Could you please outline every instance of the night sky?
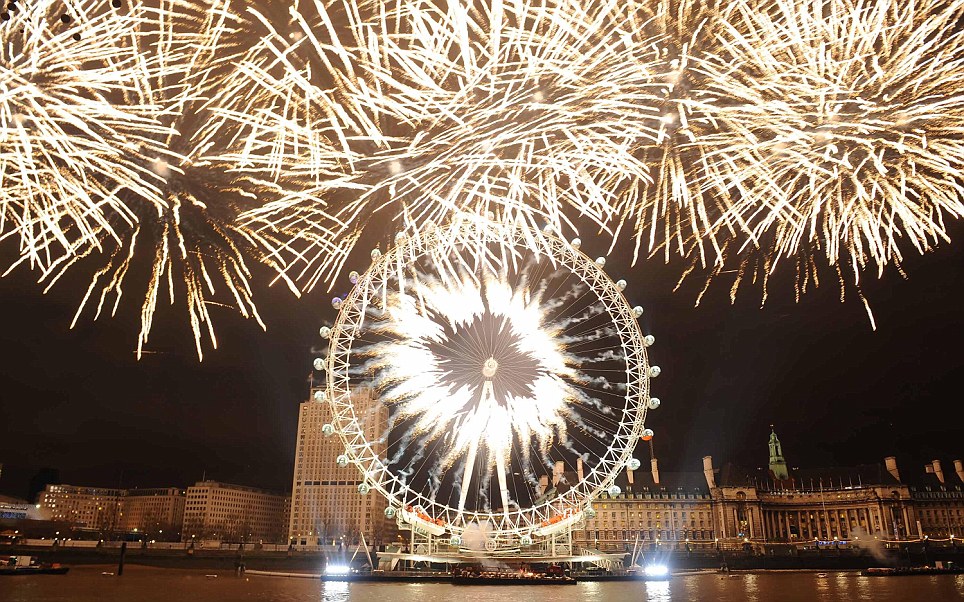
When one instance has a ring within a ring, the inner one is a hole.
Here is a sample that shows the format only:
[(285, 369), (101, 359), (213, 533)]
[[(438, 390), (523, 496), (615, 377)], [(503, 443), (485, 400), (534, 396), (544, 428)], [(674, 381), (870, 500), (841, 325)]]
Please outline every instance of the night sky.
[[(645, 307), (643, 330), (656, 336), (650, 359), (664, 369), (652, 389), (664, 402), (646, 421), (656, 432), (655, 448), (663, 469), (699, 470), (702, 455), (755, 467), (766, 463), (769, 424), (776, 424), (790, 466), (809, 467), (878, 462), (886, 455), (897, 455), (903, 476), (921, 472), (923, 463), (938, 457), (946, 462), (964, 456), (964, 412), (958, 386), (964, 364), (959, 343), (964, 330), (960, 301), (964, 287), (964, 247), (947, 243), (933, 253), (905, 258), (906, 279), (891, 268), (881, 281), (866, 273), (861, 285), (874, 310), (878, 331), (872, 331), (861, 300), (852, 293), (842, 305), (833, 278), (795, 304), (787, 273), (775, 280), (767, 305), (761, 308), (759, 288), (745, 288), (734, 306), (729, 303), (729, 284), (721, 281), (694, 307), (702, 283), (695, 279), (673, 292), (682, 264), (651, 260), (629, 268), (621, 248), (611, 254), (606, 272), (630, 281), (626, 296)], [(139, 304), (136, 290), (129, 291), (117, 316), (92, 321), (88, 312), (73, 331), (68, 326), (87, 283), (67, 280), (44, 296), (29, 270), (19, 270), (0, 280), (0, 336), (4, 350), (0, 381), (1, 462), (0, 493), (26, 497), (29, 478), (42, 467), (58, 468), (63, 483), (131, 487), (186, 486), (206, 477), (281, 490), (290, 489), (298, 405), (307, 395), (313, 347), (321, 344), (317, 328), (334, 317), (327, 292), (318, 290), (298, 300), (281, 286), (256, 290), (267, 331), (225, 308), (213, 310), (220, 344), (198, 363), (182, 309), (161, 306), (145, 358), (135, 360)], [(595, 255), (593, 236), (583, 233), (584, 250)], [(954, 224), (951, 235), (963, 239), (964, 228)], [(649, 454), (640, 446), (635, 455), (645, 461)], [(364, 269), (358, 260), (345, 269)]]

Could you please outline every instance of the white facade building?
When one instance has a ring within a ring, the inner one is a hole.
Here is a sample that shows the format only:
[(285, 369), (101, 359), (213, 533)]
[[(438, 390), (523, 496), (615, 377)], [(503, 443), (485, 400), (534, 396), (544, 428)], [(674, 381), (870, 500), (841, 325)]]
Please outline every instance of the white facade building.
[[(357, 543), (363, 533), (369, 545), (381, 543), (394, 537), (394, 525), (383, 517), (387, 502), (379, 493), (372, 491), (364, 495), (358, 492), (363, 477), (355, 466), (338, 467), (335, 459), (344, 452), (343, 444), (336, 434), (326, 436), (322, 430), (324, 425), (334, 423), (329, 404), (315, 400), (313, 394), (300, 407), (291, 503), (291, 515), (288, 532), (290, 543), (300, 548), (324, 545), (351, 545)], [(367, 414), (375, 419), (365, 421), (366, 439), (373, 442), (381, 441), (387, 427), (388, 409), (380, 404), (369, 387), (357, 387), (352, 390), (352, 401), (356, 414)], [(382, 442), (375, 451), (382, 457), (386, 451)]]
[(284, 541), (285, 527), (288, 521), (287, 512), (290, 503), (285, 496), (257, 488), (208, 480), (196, 483), (187, 490), (184, 512), (184, 520), (181, 536), (182, 541), (213, 539), (232, 542), (275, 543)]
[(123, 489), (88, 487), (64, 484), (50, 484), (38, 496), (37, 502), (42, 515), (54, 521), (63, 521), (77, 527), (107, 531), (112, 531), (117, 528), (123, 499), (127, 491)]
[(122, 499), (118, 525), (118, 530), (127, 533), (143, 533), (147, 538), (162, 540), (177, 539), (183, 522), (186, 497), (185, 490), (178, 488), (154, 488), (150, 489), (130, 489)]

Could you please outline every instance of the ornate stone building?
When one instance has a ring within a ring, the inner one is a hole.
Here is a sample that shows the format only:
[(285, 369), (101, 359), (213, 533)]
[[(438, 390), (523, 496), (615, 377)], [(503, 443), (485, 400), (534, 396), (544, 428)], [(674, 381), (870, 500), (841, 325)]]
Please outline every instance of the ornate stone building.
[[(927, 539), (941, 543), (964, 537), (964, 467), (959, 459), (953, 463), (954, 471), (944, 471), (939, 460), (927, 465), (921, 474), (907, 479), (900, 474), (895, 457), (884, 458), (884, 463), (826, 469), (789, 469), (780, 442), (775, 432), (769, 434), (769, 466), (751, 470), (728, 464), (716, 468), (710, 456), (703, 458), (703, 472), (660, 473), (654, 459), (651, 471), (627, 471), (616, 479), (622, 491), (617, 497), (601, 496), (595, 503), (596, 516), (573, 534), (574, 545), (607, 552), (632, 550), (642, 546), (664, 546), (668, 548), (744, 547), (762, 544), (833, 545), (859, 542), (860, 538), (874, 538), (885, 541)], [(577, 472), (567, 473), (558, 467), (553, 481), (580, 478)]]
[(628, 551), (638, 546), (672, 545), (679, 542), (713, 541), (717, 534), (712, 499), (702, 474), (695, 472), (669, 472), (661, 474), (654, 462), (652, 471), (625, 471), (616, 481), (622, 492), (614, 498), (604, 494), (594, 505), (596, 516), (586, 521), (584, 529), (573, 533), (573, 542), (576, 546), (605, 552)]
[(938, 540), (964, 537), (964, 467), (961, 460), (954, 460), (953, 465), (954, 471), (945, 472), (939, 459), (934, 461), (924, 467), (924, 474), (918, 483), (911, 487), (911, 492), (914, 522), (910, 528), (910, 532), (918, 536)]
[[(722, 536), (726, 541), (738, 538), (767, 542), (838, 541), (861, 536), (906, 536), (906, 526), (911, 520), (910, 489), (881, 466), (874, 465), (818, 470), (792, 470), (785, 479), (775, 479), (772, 471), (749, 471), (727, 464), (719, 473), (719, 486), (714, 489), (714, 497), (724, 517)], [(713, 471), (712, 458), (706, 457), (704, 462), (708, 471)]]

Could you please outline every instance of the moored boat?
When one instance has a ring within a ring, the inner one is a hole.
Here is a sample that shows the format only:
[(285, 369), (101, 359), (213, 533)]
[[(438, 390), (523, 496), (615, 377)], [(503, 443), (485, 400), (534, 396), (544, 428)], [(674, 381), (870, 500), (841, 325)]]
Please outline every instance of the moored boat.
[(0, 576), (48, 574), (66, 574), (70, 568), (54, 563), (41, 563), (31, 556), (9, 556), (0, 566)]
[(578, 581), (564, 571), (549, 571), (544, 573), (522, 572), (461, 570), (457, 569), (452, 572), (451, 582), (456, 585), (574, 585)]
[(897, 576), (920, 575), (963, 574), (964, 574), (964, 568), (950, 562), (946, 563), (939, 562), (934, 566), (883, 567), (875, 567), (866, 569), (860, 572), (862, 576)]

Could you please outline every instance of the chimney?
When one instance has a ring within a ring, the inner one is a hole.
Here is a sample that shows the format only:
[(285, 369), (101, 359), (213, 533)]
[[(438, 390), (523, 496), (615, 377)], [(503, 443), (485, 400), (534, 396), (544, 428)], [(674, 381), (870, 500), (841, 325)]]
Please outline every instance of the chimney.
[(628, 483), (631, 487), (634, 483), (634, 470), (630, 468), (626, 467), (626, 471), (628, 482)]
[(944, 476), (942, 471), (941, 464), (939, 460), (936, 459), (932, 461), (933, 471), (937, 477), (941, 484), (944, 484)]
[(658, 485), (659, 483), (658, 460), (656, 458), (652, 458), (651, 463), (652, 474), (654, 483)]
[(560, 461), (557, 461), (554, 466), (553, 475), (553, 480), (552, 482), (553, 486), (557, 486), (561, 479), (564, 472), (564, 462)]
[(884, 459), (886, 470), (898, 481), (900, 481), (900, 477), (895, 456), (885, 457)]
[(582, 481), (584, 477), (583, 460), (580, 456), (577, 460), (577, 471), (578, 481)]
[(934, 472), (934, 468), (932, 464), (925, 464), (925, 473), (928, 474), (933, 474)]
[(709, 488), (712, 489), (716, 488), (713, 466), (712, 457), (710, 456), (705, 456), (703, 459), (703, 470), (706, 481)]
[(954, 460), (954, 468), (957, 475), (960, 480), (964, 483), (964, 467), (961, 460)]
[(542, 496), (548, 489), (549, 485), (548, 476), (546, 475), (541, 475), (539, 481), (539, 485), (537, 489), (537, 497)]

